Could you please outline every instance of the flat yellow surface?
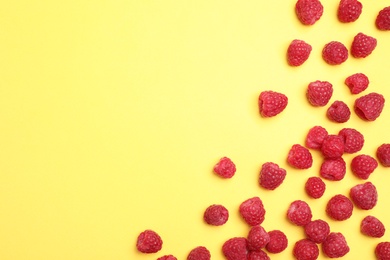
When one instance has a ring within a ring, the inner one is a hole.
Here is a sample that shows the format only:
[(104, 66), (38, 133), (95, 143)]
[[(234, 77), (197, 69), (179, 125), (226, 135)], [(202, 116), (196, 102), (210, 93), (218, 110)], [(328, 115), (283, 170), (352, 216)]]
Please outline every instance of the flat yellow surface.
[[(327, 80), (334, 85), (332, 101), (343, 100), (352, 108), (355, 97), (377, 91), (390, 100), (390, 33), (377, 30), (374, 23), (377, 12), (389, 4), (387, 0), (363, 1), (363, 13), (355, 23), (342, 24), (336, 19), (337, 0), (323, 1), (324, 15), (314, 26), (302, 26), (294, 13), (295, 1), (222, 1), (80, 0), (52, 1), (2, 0), (0, 13), (0, 260), (152, 260), (166, 254), (172, 254), (183, 260), (192, 248), (202, 245), (209, 249), (213, 259), (222, 259), (221, 246), (228, 238), (247, 235), (249, 228), (240, 217), (238, 211), (239, 203), (256, 195), (262, 199), (267, 211), (263, 225), (267, 230), (280, 229), (289, 237), (289, 247), (280, 254), (270, 255), (271, 259), (291, 259), (294, 242), (304, 237), (302, 228), (290, 224), (285, 216), (288, 205), (294, 200), (301, 199), (310, 203), (314, 219), (320, 218), (330, 222), (331, 230), (345, 234), (351, 250), (343, 259), (374, 259), (374, 246), (381, 241), (389, 241), (390, 230), (380, 239), (364, 237), (359, 230), (360, 222), (365, 215), (375, 215), (390, 229), (389, 197), (390, 169), (379, 166), (368, 180), (376, 184), (379, 194), (378, 206), (368, 212), (355, 208), (352, 218), (342, 222), (331, 221), (324, 211), (327, 200), (336, 193), (346, 194), (353, 185), (364, 182), (353, 176), (348, 166), (355, 155), (344, 155), (348, 168), (347, 176), (340, 182), (327, 182), (326, 194), (319, 200), (310, 199), (304, 192), (304, 183), (309, 176), (318, 176), (322, 156), (313, 150), (314, 164), (309, 170), (295, 170), (286, 163), (287, 152), (294, 143), (303, 144), (307, 131), (315, 125), (321, 125), (333, 134), (345, 127), (357, 128), (364, 135), (366, 141), (361, 153), (373, 155), (380, 144), (390, 142), (389, 130), (390, 108), (387, 104), (382, 114), (375, 122), (363, 122), (353, 111), (349, 122), (342, 124), (330, 122), (325, 115), (327, 107), (313, 108), (305, 98), (306, 85), (313, 80)], [(359, 31), (377, 38), (378, 44), (372, 55), (364, 59), (349, 58), (343, 65), (328, 66), (321, 58), (322, 47), (329, 41), (339, 40), (349, 48), (353, 38)], [(274, 118), (262, 118), (258, 113), (257, 100), (260, 91), (273, 90), (286, 94), (290, 100), (286, 110)], [(285, 181), (276, 191), (263, 190), (257, 183), (260, 167), (267, 161), (275, 162), (288, 171)], [(300, 68), (288, 67), (285, 57), (287, 46), (294, 39), (303, 39), (313, 46), (310, 58)], [(138, 234), (145, 229), (154, 229), (164, 240), (163, 250), (150, 255), (138, 253), (135, 246)], [(216, 203), (225, 205), (230, 213), (230, 219), (223, 227), (207, 226), (202, 219), (204, 208)], [(371, 80), (369, 88), (360, 95), (351, 95), (344, 82), (345, 77), (357, 72), (364, 72)], [(221, 156), (229, 156), (237, 166), (236, 176), (228, 180), (221, 179), (211, 171)], [(319, 259), (327, 259), (321, 252)]]

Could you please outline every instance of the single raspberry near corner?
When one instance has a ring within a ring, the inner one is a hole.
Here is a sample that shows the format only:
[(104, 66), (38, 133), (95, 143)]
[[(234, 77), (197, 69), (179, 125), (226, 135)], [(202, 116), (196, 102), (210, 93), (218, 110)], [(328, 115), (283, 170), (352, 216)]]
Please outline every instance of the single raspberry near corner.
[(161, 250), (163, 242), (161, 238), (155, 231), (147, 229), (139, 234), (137, 241), (136, 246), (138, 250), (139, 251), (143, 253), (155, 253)]
[(386, 167), (390, 167), (390, 144), (386, 143), (383, 143), (378, 147), (376, 151), (376, 155), (378, 160), (381, 164), (382, 166)]
[(303, 227), (307, 238), (314, 242), (318, 244), (322, 243), (327, 237), (330, 233), (330, 228), (329, 224), (326, 221), (319, 219), (312, 221)]
[(378, 243), (375, 249), (375, 253), (377, 260), (389, 260), (390, 258), (390, 242), (389, 242), (385, 241), (387, 242), (382, 242)]
[(377, 119), (380, 115), (384, 107), (385, 101), (383, 95), (373, 92), (366, 95), (360, 97), (355, 100), (354, 109), (357, 115), (362, 119), (368, 121), (373, 121)]
[(322, 81), (316, 80), (317, 81), (310, 82), (307, 88), (306, 96), (310, 104), (317, 107), (317, 106), (321, 107), (327, 105), (332, 96), (333, 92), (333, 86), (330, 82), (326, 81)]
[(376, 18), (375, 23), (377, 28), (384, 31), (386, 30), (390, 30), (390, 6), (388, 6), (379, 11), (379, 12)]
[(304, 41), (302, 40), (294, 39), (289, 45), (288, 49), (287, 50), (287, 60), (289, 65), (294, 66), (299, 66), (303, 64), (309, 57), (312, 50), (312, 46)]
[(304, 201), (300, 200), (296, 200), (291, 203), (288, 209), (287, 213), (287, 217), (291, 223), (292, 223), (298, 226), (304, 226), (310, 222), (312, 218), (312, 214), (310, 206)]
[(318, 177), (309, 177), (305, 184), (305, 190), (307, 194), (311, 197), (315, 199), (321, 198), (323, 195), (326, 189), (326, 185), (322, 179)]
[(213, 204), (208, 207), (205, 211), (203, 217), (204, 220), (207, 224), (215, 226), (220, 226), (224, 224), (228, 221), (229, 215), (229, 213), (227, 209), (222, 205), (217, 204)]
[(250, 251), (248, 255), (248, 260), (270, 260), (270, 258), (267, 254), (267, 253), (261, 250), (259, 251)]
[(175, 256), (171, 255), (166, 255), (161, 257), (160, 257), (156, 260), (177, 260), (177, 258)]
[(378, 238), (382, 237), (385, 233), (385, 227), (383, 223), (377, 218), (369, 215), (364, 218), (361, 223), (360, 229), (363, 234), (370, 237), (374, 237)]
[(269, 243), (266, 246), (266, 250), (271, 253), (278, 254), (276, 253), (280, 253), (286, 249), (288, 245), (288, 239), (284, 232), (280, 230), (273, 230), (268, 232), (270, 239)]
[(277, 115), (283, 111), (286, 107), (288, 103), (288, 99), (287, 96), (281, 93), (273, 91), (264, 91), (260, 93), (258, 100), (259, 110), (262, 117), (273, 117)]
[(319, 0), (299, 0), (296, 2), (295, 9), (298, 18), (301, 22), (302, 24), (307, 25), (312, 25), (316, 23), (321, 17), (323, 13), (323, 6)]
[(248, 253), (247, 246), (247, 242), (246, 238), (240, 237), (233, 237), (235, 238), (231, 238), (224, 242), (222, 249), (223, 254), (226, 258), (228, 260), (247, 260)]
[(280, 186), (283, 182), (285, 178), (286, 174), (286, 170), (282, 168), (281, 168), (275, 163), (269, 162), (267, 162), (263, 164), (260, 172), (259, 181), (260, 186), (264, 188), (269, 190), (273, 190)]
[(296, 260), (315, 260), (318, 258), (319, 254), (319, 249), (316, 243), (308, 239), (301, 239), (295, 243), (293, 250), (293, 254)]
[(337, 15), (340, 22), (347, 23), (353, 22), (357, 20), (360, 16), (362, 12), (363, 7), (362, 3), (356, 0), (341, 0), (338, 7), (338, 11)]
[(353, 57), (358, 58), (365, 58), (371, 54), (377, 46), (377, 42), (376, 38), (367, 35), (362, 33), (359, 33), (354, 37), (351, 48), (351, 53)]
[(313, 162), (313, 159), (311, 154), (309, 150), (305, 147), (299, 144), (294, 144), (291, 148), (288, 154), (287, 158), (287, 162), (293, 167), (299, 169), (307, 169), (311, 167)]
[(370, 82), (368, 77), (365, 74), (361, 73), (356, 73), (347, 77), (344, 82), (350, 90), (351, 94), (358, 94), (362, 92), (368, 88)]
[(327, 158), (338, 158), (342, 156), (344, 152), (345, 147), (343, 138), (341, 136), (337, 135), (329, 134), (324, 140), (321, 147), (321, 151), (324, 157)]
[(320, 126), (313, 126), (308, 132), (305, 142), (306, 147), (310, 149), (314, 149), (319, 150), (321, 147), (324, 139), (328, 136), (328, 132), (327, 131), (324, 127)]
[(335, 220), (340, 221), (346, 220), (347, 219), (351, 217), (353, 210), (353, 204), (349, 198), (341, 194), (336, 194), (338, 195), (333, 196), (328, 202), (326, 206), (326, 212), (328, 216)]
[(351, 162), (351, 170), (355, 175), (356, 176), (360, 178), (360, 179), (367, 180), (371, 174), (378, 167), (378, 163), (375, 158), (372, 157), (368, 155), (362, 154), (354, 157)]
[(343, 139), (344, 143), (344, 152), (350, 154), (355, 153), (359, 151), (363, 148), (364, 142), (364, 136), (357, 130), (353, 128), (344, 128), (339, 131), (338, 136), (339, 136)]
[(359, 208), (365, 210), (369, 210), (375, 207), (377, 203), (378, 199), (378, 195), (377, 190), (374, 184), (370, 182), (366, 182), (366, 183), (356, 185), (350, 189), (350, 196), (355, 205)]
[(339, 123), (343, 123), (347, 122), (350, 118), (351, 112), (348, 106), (345, 102), (337, 100), (331, 104), (327, 110), (327, 114), (326, 114), (328, 118), (329, 119), (334, 122)]
[(330, 258), (339, 258), (345, 256), (350, 250), (350, 249), (345, 238), (343, 234), (339, 232), (331, 232), (322, 244), (322, 247), (324, 254)]
[(236, 171), (236, 167), (232, 160), (230, 158), (226, 157), (222, 157), (219, 161), (214, 167), (214, 169), (213, 169), (216, 174), (223, 178), (232, 178), (234, 175)]
[(187, 260), (209, 260), (211, 259), (211, 255), (209, 250), (206, 247), (202, 246), (198, 246), (191, 250), (187, 257)]
[(247, 246), (249, 251), (258, 251), (265, 247), (268, 243), (270, 239), (268, 232), (261, 226), (252, 226), (250, 230), (247, 237)]
[(250, 226), (255, 226), (259, 225), (264, 221), (265, 217), (266, 210), (265, 209), (262, 200), (258, 197), (253, 197), (246, 200), (240, 204), (239, 211), (240, 214), (246, 223)]
[(339, 158), (325, 158), (320, 168), (320, 174), (322, 178), (333, 181), (338, 181), (342, 180), (345, 176), (346, 172), (346, 164), (343, 158), (341, 157), (337, 157)]
[(348, 55), (348, 50), (343, 43), (336, 41), (332, 41), (328, 43), (323, 47), (322, 56), (324, 60), (324, 61), (330, 65), (339, 65), (345, 62), (348, 58), (349, 54)]

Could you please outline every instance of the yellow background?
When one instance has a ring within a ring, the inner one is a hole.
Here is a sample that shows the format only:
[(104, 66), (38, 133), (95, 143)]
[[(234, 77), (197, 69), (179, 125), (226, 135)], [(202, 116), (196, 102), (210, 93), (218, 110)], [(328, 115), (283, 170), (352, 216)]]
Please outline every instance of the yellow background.
[[(324, 15), (314, 26), (302, 26), (294, 13), (295, 1), (188, 1), (82, 0), (52, 1), (2, 0), (0, 12), (0, 260), (101, 260), (156, 259), (165, 254), (172, 254), (183, 260), (192, 248), (202, 245), (209, 249), (213, 259), (223, 259), (221, 248), (224, 241), (235, 236), (246, 236), (249, 229), (238, 214), (239, 203), (256, 195), (262, 199), (267, 211), (263, 225), (267, 230), (280, 229), (289, 237), (289, 247), (281, 254), (271, 255), (271, 259), (292, 259), (293, 243), (304, 236), (302, 229), (289, 223), (285, 216), (288, 205), (295, 199), (303, 199), (311, 205), (314, 219), (322, 218), (329, 221), (332, 231), (344, 233), (351, 249), (344, 259), (374, 259), (373, 249), (378, 242), (389, 240), (389, 232), (379, 239), (364, 237), (359, 230), (360, 220), (368, 214), (377, 216), (390, 230), (390, 212), (388, 208), (390, 171), (380, 165), (369, 179), (378, 187), (379, 203), (372, 211), (355, 210), (351, 219), (341, 222), (332, 221), (323, 213), (327, 200), (337, 193), (347, 194), (352, 185), (364, 182), (351, 175), (349, 164), (354, 155), (344, 155), (349, 171), (341, 182), (327, 182), (326, 194), (319, 200), (310, 199), (303, 190), (306, 179), (311, 176), (317, 176), (322, 159), (319, 153), (313, 151), (314, 163), (310, 170), (296, 170), (286, 164), (288, 149), (295, 143), (303, 144), (308, 129), (315, 125), (322, 125), (332, 134), (344, 127), (356, 128), (365, 136), (366, 142), (361, 152), (374, 156), (379, 145), (390, 141), (388, 124), (390, 113), (388, 104), (376, 122), (363, 122), (353, 112), (349, 121), (343, 125), (330, 122), (325, 115), (327, 107), (315, 108), (309, 105), (305, 97), (306, 85), (313, 80), (327, 80), (334, 85), (332, 101), (343, 100), (352, 108), (355, 98), (370, 92), (382, 93), (389, 100), (390, 32), (378, 31), (373, 23), (377, 14), (389, 1), (363, 1), (363, 13), (355, 23), (342, 24), (336, 19), (337, 0), (323, 1)], [(350, 58), (341, 66), (329, 66), (321, 58), (322, 46), (332, 40), (342, 41), (348, 48), (358, 31), (376, 37), (379, 43), (372, 54), (365, 59)], [(265, 90), (279, 91), (288, 95), (289, 103), (284, 112), (273, 118), (264, 119), (258, 114), (257, 100), (259, 93)], [(261, 165), (268, 161), (275, 162), (288, 171), (284, 184), (274, 191), (267, 191), (259, 187), (257, 180)], [(310, 57), (303, 66), (296, 68), (288, 67), (285, 57), (287, 46), (294, 39), (303, 39), (312, 45), (313, 49)], [(158, 232), (164, 241), (163, 249), (157, 254), (147, 255), (138, 253), (135, 247), (138, 234), (147, 228)], [(202, 221), (203, 209), (214, 203), (226, 205), (230, 213), (230, 219), (223, 227), (210, 227)], [(363, 72), (371, 79), (370, 87), (363, 93), (353, 97), (343, 82), (346, 77), (357, 72)], [(223, 156), (228, 156), (236, 163), (237, 173), (232, 179), (224, 180), (212, 173), (213, 165)], [(319, 259), (326, 259), (321, 252)]]

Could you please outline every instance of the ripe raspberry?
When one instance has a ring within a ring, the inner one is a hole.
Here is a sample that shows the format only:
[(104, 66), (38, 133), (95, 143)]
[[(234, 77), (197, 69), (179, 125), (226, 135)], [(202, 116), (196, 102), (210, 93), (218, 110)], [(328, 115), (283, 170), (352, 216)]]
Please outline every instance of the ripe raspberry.
[(187, 256), (187, 260), (209, 260), (211, 259), (211, 255), (209, 251), (206, 247), (202, 246), (198, 246), (190, 251), (189, 255)]
[(296, 200), (291, 203), (288, 209), (287, 213), (287, 217), (290, 221), (292, 223), (298, 226), (303, 226), (307, 224), (311, 221), (312, 215), (311, 209), (310, 209), (309, 205), (305, 202), (300, 200)]
[(306, 225), (305, 224), (304, 230), (307, 238), (316, 243), (322, 243), (326, 239), (330, 232), (330, 227), (328, 223), (323, 220), (319, 219), (312, 221)]
[(365, 235), (372, 237), (380, 238), (381, 237), (385, 234), (385, 227), (381, 221), (375, 217), (373, 216), (367, 216), (362, 220), (361, 225), (361, 232)]
[(248, 260), (270, 260), (270, 258), (264, 251), (260, 250), (261, 251), (250, 251), (248, 255)]
[(315, 243), (308, 239), (301, 239), (295, 243), (293, 250), (293, 254), (296, 259), (299, 260), (315, 260), (318, 258), (319, 254), (319, 249), (316, 243)]
[(325, 137), (328, 136), (328, 133), (326, 129), (320, 126), (313, 126), (309, 131), (306, 137), (305, 143), (306, 147), (310, 148), (311, 149), (320, 149), (322, 145), (322, 143)]
[(378, 164), (378, 162), (372, 157), (371, 156), (362, 154), (354, 157), (351, 162), (351, 171), (358, 177), (364, 180), (368, 179), (371, 173), (377, 168)]
[(378, 159), (382, 166), (386, 167), (390, 167), (390, 144), (384, 143), (377, 148), (376, 155)]
[(319, 80), (309, 83), (306, 94), (308, 100), (311, 105), (316, 106), (322, 106), (320, 107), (327, 105), (327, 104), (332, 96), (333, 92), (333, 88), (332, 84), (326, 81), (320, 81)]
[(321, 17), (323, 13), (323, 7), (320, 1), (318, 0), (298, 0), (296, 4), (295, 9), (298, 19), (300, 20), (302, 24), (307, 25), (312, 25), (318, 21)]
[(177, 258), (175, 256), (171, 255), (166, 255), (161, 257), (160, 257), (156, 260), (177, 260)]
[(223, 205), (213, 204), (208, 207), (205, 211), (203, 217), (205, 222), (210, 225), (218, 226), (222, 225), (226, 223), (229, 217), (229, 213), (228, 211)]
[(342, 101), (334, 101), (328, 109), (327, 112), (327, 116), (331, 121), (339, 123), (344, 123), (348, 121), (350, 117), (351, 113), (349, 108), (346, 103), (345, 103)]
[(298, 144), (294, 144), (291, 148), (288, 154), (287, 160), (290, 165), (295, 168), (300, 169), (307, 169), (311, 167), (313, 162), (312, 156), (309, 150), (306, 148)]
[(261, 224), (264, 220), (266, 211), (260, 198), (258, 197), (254, 197), (252, 198), (245, 200), (247, 201), (242, 202), (239, 208), (239, 211), (241, 215), (247, 224), (251, 226), (256, 226)]
[(376, 246), (375, 251), (375, 253), (377, 260), (389, 260), (390, 258), (390, 242), (381, 242)]
[(355, 153), (361, 150), (364, 144), (364, 137), (360, 132), (355, 129), (351, 128), (344, 128), (339, 131), (338, 136), (339, 136), (343, 139), (344, 143), (344, 152), (347, 153), (351, 153), (349, 154)]
[(344, 142), (343, 138), (337, 135), (328, 135), (324, 140), (321, 147), (321, 151), (324, 157), (327, 158), (336, 158), (341, 157), (344, 152)]
[(345, 83), (350, 90), (351, 93), (354, 94), (358, 94), (366, 90), (369, 84), (370, 83), (368, 78), (365, 74), (361, 73), (356, 73), (349, 76), (345, 79)]
[(289, 65), (294, 66), (299, 66), (303, 64), (309, 57), (312, 50), (312, 46), (304, 41), (302, 40), (294, 39), (290, 44), (287, 50), (287, 60)]
[(375, 186), (370, 182), (366, 182), (366, 183), (356, 185), (350, 189), (350, 196), (355, 205), (359, 208), (365, 210), (369, 210), (373, 208), (374, 208), (377, 203), (378, 198), (378, 194)]
[(351, 53), (353, 57), (358, 58), (364, 58), (371, 54), (374, 49), (375, 49), (377, 45), (377, 41), (374, 37), (366, 35), (362, 33), (359, 33), (354, 37), (351, 48)]
[(376, 18), (375, 24), (379, 30), (390, 30), (390, 6), (383, 8), (378, 14)]
[(226, 241), (225, 242), (222, 247), (222, 251), (227, 260), (247, 260), (248, 251), (247, 248), (247, 242), (246, 238), (240, 237), (233, 237), (235, 238), (231, 238)]
[(269, 243), (266, 246), (266, 250), (271, 253), (275, 253), (273, 254), (279, 253), (283, 251), (287, 248), (288, 244), (288, 240), (287, 237), (282, 231), (278, 230), (274, 230), (269, 232), (268, 232), (270, 239)]
[(338, 11), (337, 15), (340, 22), (347, 23), (356, 21), (359, 17), (361, 15), (363, 6), (362, 5), (359, 1), (355, 0), (341, 0), (339, 4)]
[(342, 157), (338, 157), (338, 158), (325, 158), (320, 168), (320, 175), (325, 179), (333, 181), (339, 181), (343, 179), (346, 173), (346, 164), (343, 158)]
[(260, 186), (261, 186), (266, 189), (270, 190), (274, 190), (275, 189), (282, 184), (285, 178), (286, 174), (286, 170), (281, 168), (276, 164), (271, 162), (268, 162), (263, 164), (260, 172), (259, 181)]
[(353, 210), (353, 204), (350, 199), (345, 196), (341, 194), (340, 194), (333, 196), (328, 202), (326, 208), (326, 212), (328, 216), (335, 220), (342, 221), (347, 219), (351, 217)]
[(322, 52), (322, 56), (325, 62), (329, 64), (330, 65), (339, 65), (346, 61), (348, 58), (348, 50), (345, 46), (345, 45), (340, 42), (336, 41), (331, 41), (325, 45)]
[(321, 198), (325, 191), (326, 187), (326, 185), (322, 179), (318, 177), (310, 177), (306, 182), (305, 187), (306, 193), (311, 197), (315, 199)]
[(136, 246), (138, 250), (139, 251), (143, 253), (155, 253), (161, 250), (163, 242), (161, 238), (155, 231), (151, 230), (146, 230), (142, 232), (138, 235)]
[(219, 161), (214, 167), (214, 169), (213, 169), (216, 174), (223, 178), (232, 178), (234, 175), (236, 171), (236, 167), (235, 165), (230, 158), (226, 157), (222, 157)]
[(266, 246), (270, 240), (270, 238), (268, 232), (261, 226), (252, 226), (250, 230), (247, 237), (247, 246), (249, 251), (258, 251)]
[(373, 121), (377, 119), (380, 115), (383, 109), (385, 102), (383, 95), (373, 92), (359, 98), (355, 100), (355, 103), (354, 108), (357, 115), (364, 120), (371, 121)]
[(338, 232), (331, 232), (326, 239), (322, 244), (322, 248), (325, 255), (331, 258), (337, 258), (345, 256), (350, 250), (350, 249), (345, 238), (343, 234)]
[(281, 93), (276, 92), (272, 91), (264, 91), (260, 93), (258, 100), (259, 109), (261, 116), (266, 117), (271, 117), (275, 116), (283, 111), (286, 107), (288, 103), (288, 99), (287, 96)]

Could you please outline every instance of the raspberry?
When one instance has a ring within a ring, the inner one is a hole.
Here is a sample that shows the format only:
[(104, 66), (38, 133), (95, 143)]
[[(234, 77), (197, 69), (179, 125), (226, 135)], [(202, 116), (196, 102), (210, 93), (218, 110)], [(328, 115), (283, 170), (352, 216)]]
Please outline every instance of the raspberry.
[(305, 143), (306, 147), (310, 148), (311, 149), (320, 149), (322, 145), (323, 141), (326, 136), (328, 136), (328, 133), (326, 129), (320, 126), (313, 126), (309, 131), (306, 137)]
[(337, 135), (328, 135), (324, 140), (321, 147), (321, 151), (324, 157), (327, 158), (336, 158), (341, 157), (344, 152), (344, 142), (343, 138)]
[(365, 74), (361, 73), (356, 73), (349, 76), (345, 79), (345, 83), (350, 90), (351, 93), (354, 94), (358, 94), (366, 90), (369, 84), (370, 83), (368, 78)]
[(366, 182), (366, 183), (356, 185), (350, 189), (350, 196), (355, 205), (359, 208), (365, 210), (369, 210), (373, 208), (374, 208), (377, 203), (378, 198), (378, 194), (375, 186), (370, 182)]
[(351, 153), (349, 154), (355, 153), (361, 150), (364, 144), (364, 137), (360, 132), (355, 129), (351, 128), (344, 128), (339, 131), (338, 136), (339, 136), (343, 139), (344, 143), (344, 152), (347, 153)]
[(351, 53), (353, 57), (358, 58), (364, 58), (370, 55), (377, 45), (377, 41), (374, 37), (366, 35), (362, 33), (359, 33), (354, 37), (351, 48)]
[(307, 238), (316, 243), (322, 243), (326, 239), (330, 232), (330, 227), (328, 223), (323, 220), (319, 219), (312, 221), (306, 225), (305, 224), (304, 230)]
[(350, 250), (350, 249), (345, 238), (343, 234), (338, 232), (331, 232), (322, 244), (322, 248), (325, 255), (331, 258), (337, 258), (345, 256)]
[(386, 167), (390, 167), (390, 144), (384, 143), (377, 148), (376, 155), (378, 159), (382, 166)]
[(326, 208), (326, 212), (328, 216), (335, 220), (342, 221), (347, 219), (351, 217), (353, 210), (353, 204), (350, 199), (345, 196), (341, 194), (340, 194), (333, 196), (328, 202)]
[(287, 159), (288, 163), (293, 167), (299, 169), (307, 169), (311, 167), (313, 162), (312, 156), (309, 150), (306, 148), (298, 144), (294, 144), (291, 148), (288, 154)]
[(337, 157), (339, 158), (326, 158), (323, 162), (320, 168), (320, 175), (325, 179), (333, 181), (339, 181), (343, 179), (346, 173), (346, 164), (343, 158), (341, 157)]
[(189, 255), (187, 256), (187, 260), (209, 260), (211, 259), (211, 255), (209, 251), (206, 247), (202, 246), (198, 246), (190, 251)]
[(229, 217), (229, 213), (228, 211), (223, 205), (213, 204), (206, 209), (203, 217), (206, 223), (210, 225), (218, 226), (222, 225), (226, 223)]
[(375, 22), (376, 25), (379, 30), (390, 30), (390, 6), (388, 6), (379, 11), (378, 15), (377, 16)]
[(303, 226), (307, 224), (311, 221), (312, 215), (311, 209), (310, 209), (309, 205), (305, 202), (300, 200), (296, 200), (291, 203), (288, 209), (287, 213), (287, 217), (290, 221), (292, 223), (298, 226)]
[(146, 230), (142, 232), (138, 235), (136, 246), (138, 250), (139, 251), (143, 253), (155, 253), (161, 250), (163, 242), (161, 238), (155, 231), (151, 230)]
[(326, 187), (326, 185), (322, 179), (318, 177), (310, 177), (306, 182), (305, 187), (306, 193), (311, 197), (315, 199), (321, 198), (325, 191)]
[(301, 239), (295, 243), (293, 250), (293, 254), (296, 259), (299, 260), (315, 260), (318, 258), (319, 254), (319, 249), (316, 243), (315, 243), (308, 239)]
[(270, 260), (270, 258), (264, 251), (260, 250), (261, 251), (250, 251), (248, 255), (248, 260)]
[(156, 260), (177, 260), (177, 258), (175, 256), (171, 255), (166, 255), (161, 257), (160, 257)]
[(360, 229), (361, 227), (361, 232), (365, 235), (372, 237), (380, 238), (381, 237), (385, 234), (385, 227), (381, 221), (375, 217), (373, 216), (367, 216), (362, 220), (361, 224)]
[(376, 246), (375, 251), (375, 253), (377, 260), (389, 260), (390, 258), (390, 242), (381, 242)]
[(304, 41), (302, 40), (294, 39), (290, 44), (287, 50), (287, 60), (289, 65), (294, 66), (299, 66), (303, 64), (309, 57), (312, 50), (312, 46)]
[(286, 170), (281, 168), (276, 164), (271, 162), (268, 162), (263, 164), (260, 172), (259, 181), (260, 186), (261, 186), (266, 189), (270, 190), (274, 190), (275, 189), (282, 184), (285, 178), (286, 174)]
[(320, 107), (327, 105), (327, 104), (332, 96), (333, 92), (333, 88), (332, 84), (326, 81), (320, 81), (319, 80), (309, 83), (306, 94), (308, 100), (311, 105), (316, 106), (322, 106)]
[(318, 0), (298, 0), (296, 4), (295, 9), (298, 19), (300, 20), (302, 24), (307, 25), (312, 25), (318, 21), (321, 17), (323, 13), (323, 7), (320, 1)]
[(282, 231), (278, 230), (273, 230), (269, 232), (268, 232), (270, 239), (269, 243), (266, 246), (266, 250), (271, 253), (275, 253), (273, 254), (279, 253), (283, 251), (287, 248), (288, 244), (288, 240), (287, 237)]
[(378, 162), (372, 157), (371, 156), (362, 154), (357, 156), (352, 159), (351, 164), (351, 171), (358, 177), (364, 180), (368, 179), (371, 173), (377, 168), (378, 164)]
[(383, 109), (385, 102), (383, 95), (373, 92), (372, 92), (355, 100), (354, 108), (357, 115), (364, 120), (371, 121), (373, 121), (377, 119), (380, 115)]
[(361, 15), (363, 6), (362, 5), (359, 1), (355, 0), (341, 0), (339, 4), (338, 11), (337, 15), (340, 22), (347, 23), (356, 21), (359, 17)]
[(334, 101), (328, 109), (327, 112), (327, 116), (331, 121), (339, 123), (344, 123), (348, 121), (350, 117), (351, 113), (349, 108), (346, 103), (345, 103), (342, 101)]
[(254, 197), (252, 198), (245, 200), (247, 201), (242, 202), (239, 208), (239, 211), (241, 215), (247, 224), (251, 226), (256, 226), (261, 224), (264, 220), (266, 211), (260, 198), (258, 197)]
[(325, 62), (329, 64), (330, 65), (339, 65), (346, 61), (348, 58), (348, 50), (345, 46), (345, 45), (340, 42), (336, 41), (331, 41), (325, 45), (322, 52), (322, 56)]
[(232, 178), (234, 175), (236, 171), (236, 167), (235, 165), (230, 158), (226, 157), (222, 157), (219, 161), (214, 167), (214, 169), (213, 169), (216, 174), (223, 178)]
[(259, 109), (261, 116), (266, 117), (271, 117), (275, 116), (283, 111), (286, 107), (288, 103), (288, 99), (287, 96), (281, 93), (273, 91), (264, 91), (260, 93), (258, 100)]
[(247, 237), (247, 244), (248, 250), (253, 251), (258, 251), (266, 246), (270, 240), (269, 234), (266, 231), (262, 226), (252, 226), (250, 230)]
[(240, 237), (233, 237), (235, 238), (231, 238), (226, 241), (225, 242), (222, 247), (222, 251), (227, 260), (246, 260), (247, 258), (248, 251), (247, 250), (247, 242), (246, 238)]

